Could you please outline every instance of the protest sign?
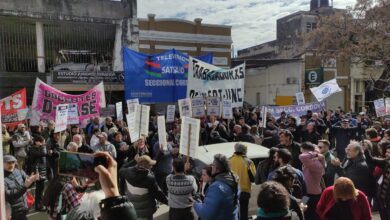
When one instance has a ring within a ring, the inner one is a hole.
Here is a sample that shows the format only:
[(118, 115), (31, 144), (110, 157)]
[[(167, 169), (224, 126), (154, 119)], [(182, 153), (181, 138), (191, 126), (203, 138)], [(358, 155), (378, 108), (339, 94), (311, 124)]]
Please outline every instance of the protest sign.
[(164, 150), (167, 150), (167, 140), (165, 122), (165, 117), (163, 116), (158, 116), (157, 120), (158, 130), (158, 135), (160, 147), (162, 145)]
[(385, 115), (386, 114), (385, 103), (383, 98), (376, 100), (374, 100), (374, 105), (377, 117), (381, 117)]
[(114, 117), (116, 115), (116, 111), (115, 106), (109, 106), (105, 108), (101, 108), (100, 113), (100, 117), (104, 118), (109, 117)]
[(80, 121), (79, 122), (78, 108), (78, 104), (76, 103), (71, 103), (73, 104), (69, 104), (68, 113), (68, 124), (73, 125), (78, 125)]
[(18, 110), (27, 108), (26, 101), (26, 90), (25, 88), (23, 89), (18, 91), (0, 100), (0, 104), (2, 111), (1, 119), (2, 123), (12, 128), (17, 127), (15, 126), (23, 121), (18, 119), (18, 113), (17, 115)]
[[(180, 99), (186, 98), (188, 67), (188, 56), (180, 52), (173, 49), (157, 54), (145, 54), (137, 52), (127, 48), (123, 48), (123, 60), (125, 76), (125, 95), (126, 99), (140, 98), (140, 103), (153, 103), (176, 102)], [(208, 63), (212, 63), (212, 53), (197, 58)]]
[(55, 124), (55, 128), (54, 132), (60, 132), (66, 130), (68, 123), (68, 111), (69, 105), (67, 104), (60, 104), (56, 106), (56, 113)]
[(231, 100), (223, 100), (222, 103), (222, 118), (225, 119), (233, 119), (232, 103)]
[(150, 107), (145, 105), (143, 105), (135, 104), (135, 111), (128, 114), (128, 117), (127, 115), (129, 129), (131, 141), (133, 143), (139, 139), (141, 135), (143, 135), (148, 136), (149, 130), (149, 119)]
[(207, 97), (207, 115), (212, 116), (219, 116), (221, 115), (220, 98), (218, 97)]
[(180, 153), (194, 158), (196, 157), (196, 149), (198, 148), (199, 142), (200, 124), (200, 120), (198, 119), (191, 118), (187, 117), (183, 117), (182, 120), (181, 126), (180, 143)]
[(385, 115), (390, 115), (390, 98), (385, 98)]
[(167, 108), (167, 120), (166, 120), (168, 123), (176, 121), (175, 120), (175, 110), (176, 106), (174, 105), (168, 105)]
[(186, 117), (192, 117), (192, 114), (191, 99), (189, 98), (185, 99), (182, 99), (178, 101), (179, 110), (180, 116), (181, 118)]
[[(138, 127), (136, 125), (135, 127), (135, 112), (134, 112), (127, 114), (126, 117), (127, 122), (129, 131), (130, 139), (131, 139), (131, 143), (133, 143), (138, 140), (140, 136), (138, 131)], [(137, 129), (135, 128), (137, 127)]]
[(267, 124), (267, 120), (268, 108), (267, 106), (263, 106), (262, 109), (262, 123), (261, 127), (266, 128)]
[(298, 105), (304, 105), (305, 103), (305, 98), (303, 92), (300, 92), (296, 93), (296, 100)]
[(192, 117), (197, 118), (199, 118), (205, 115), (205, 107), (204, 98), (202, 97), (199, 97), (191, 99), (192, 113)]
[[(280, 113), (284, 111), (287, 115), (290, 115), (296, 118), (298, 118), (302, 115), (306, 115), (308, 110), (310, 110), (313, 112), (319, 112), (324, 111), (325, 107), (325, 102), (323, 101), (324, 102), (310, 103), (303, 105), (280, 106), (267, 106), (267, 110), (273, 117), (278, 118), (280, 117)], [(264, 123), (264, 118), (263, 121)]]
[(34, 123), (36, 123), (40, 120), (54, 120), (56, 112), (55, 109), (60, 104), (66, 104), (77, 103), (78, 105), (79, 120), (81, 125), (85, 126), (90, 118), (96, 117), (100, 117), (100, 109), (105, 107), (106, 105), (103, 83), (98, 84), (90, 90), (83, 94), (79, 95), (75, 95), (67, 94), (52, 87), (46, 84), (37, 78), (36, 81), (32, 105), (33, 116), (34, 120), (30, 120), (32, 125), (38, 125)]
[(135, 107), (138, 103), (139, 105), (139, 99), (137, 98), (135, 99), (130, 99), (126, 101), (127, 105), (128, 113), (135, 112)]
[[(3, 186), (1, 187), (0, 188), (0, 219), (6, 219), (6, 215), (5, 210), (6, 212), (5, 201), (5, 192), (4, 171), (3, 154), (3, 135), (0, 136), (0, 150), (1, 148), (0, 153), (0, 186)], [(0, 116), (2, 116), (2, 103), (0, 103)], [(2, 124), (1, 119), (0, 122), (0, 133), (2, 134)]]
[(123, 120), (123, 109), (122, 102), (117, 102), (116, 105), (116, 114), (117, 120)]
[(242, 64), (232, 69), (225, 70), (215, 66), (206, 63), (192, 57), (189, 57), (189, 72), (188, 77), (187, 98), (217, 96), (223, 99), (232, 100), (232, 107), (243, 107), (244, 92), (245, 72), (245, 64)]

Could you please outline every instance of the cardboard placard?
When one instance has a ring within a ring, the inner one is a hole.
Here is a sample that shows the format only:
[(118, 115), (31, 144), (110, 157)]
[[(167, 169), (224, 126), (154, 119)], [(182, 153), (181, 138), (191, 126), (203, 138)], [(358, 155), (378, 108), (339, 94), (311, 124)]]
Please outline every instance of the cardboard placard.
[(180, 153), (195, 158), (196, 156), (196, 151), (199, 145), (200, 120), (198, 119), (191, 118), (187, 117), (183, 117), (182, 120), (181, 128), (180, 149)]
[(164, 150), (167, 150), (167, 141), (165, 121), (165, 117), (163, 116), (158, 116), (157, 120), (158, 130), (158, 134), (160, 147), (162, 145)]
[(174, 105), (168, 105), (167, 108), (167, 120), (166, 120), (168, 123), (176, 121), (175, 120), (175, 114), (176, 108), (175, 110), (176, 106)]

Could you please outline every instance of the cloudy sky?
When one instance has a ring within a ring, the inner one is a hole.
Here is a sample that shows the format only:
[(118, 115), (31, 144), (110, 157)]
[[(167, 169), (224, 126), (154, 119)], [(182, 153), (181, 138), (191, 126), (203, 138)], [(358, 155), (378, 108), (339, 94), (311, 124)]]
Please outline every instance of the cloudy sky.
[[(156, 18), (179, 18), (193, 21), (196, 18), (202, 18), (204, 23), (232, 25), (232, 34), (235, 50), (241, 49), (252, 46), (272, 40), (276, 39), (276, 20), (280, 18), (300, 10), (309, 10), (310, 6), (310, 0), (198, 0), (194, 1), (176, 0), (143, 0), (138, 2), (138, 17), (142, 18), (146, 18), (149, 13), (156, 14)], [(339, 8), (345, 8), (354, 4), (357, 0), (334, 0), (334, 7)]]

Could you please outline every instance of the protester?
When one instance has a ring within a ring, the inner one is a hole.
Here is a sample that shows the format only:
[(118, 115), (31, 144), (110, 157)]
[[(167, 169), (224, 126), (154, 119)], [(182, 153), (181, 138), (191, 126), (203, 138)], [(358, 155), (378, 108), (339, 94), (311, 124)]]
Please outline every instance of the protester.
[(249, 126), (245, 124), (246, 125), (242, 125), (241, 129), (241, 133), (238, 134), (236, 138), (236, 141), (243, 142), (255, 143), (255, 140), (249, 132), (250, 131), (250, 127)]
[(42, 136), (43, 136), (46, 142), (47, 142), (51, 135), (54, 131), (55, 127), (55, 122), (52, 120), (51, 120), (47, 123), (47, 127), (44, 128), (42, 132)]
[(346, 148), (346, 160), (341, 163), (337, 159), (332, 163), (336, 166), (339, 166), (339, 172), (338, 170), (339, 175), (351, 179), (357, 189), (361, 190), (365, 195), (370, 196), (372, 195), (373, 184), (372, 177), (367, 164), (364, 157), (364, 152), (362, 146), (357, 142), (351, 142)]
[(208, 188), (212, 182), (212, 166), (206, 165), (208, 166), (203, 167), (202, 170), (201, 178), (202, 184), (200, 189), (200, 193), (202, 197), (201, 199), (203, 200)]
[(258, 195), (257, 200), (258, 209), (256, 214), (257, 216), (256, 220), (277, 220), (292, 219), (296, 219), (296, 213), (292, 213), (289, 209), (290, 203), (289, 193), (284, 186), (277, 182), (269, 181), (264, 183), (260, 186), (260, 190)]
[(66, 220), (92, 220), (99, 219), (101, 216), (101, 211), (99, 205), (100, 202), (105, 199), (105, 195), (103, 191), (99, 190), (100, 191), (96, 191), (88, 192), (83, 194), (79, 201), (79, 206), (73, 208), (67, 213)]
[(26, 214), (27, 216), (28, 208), (26, 202), (26, 193), (27, 189), (31, 187), (34, 182), (39, 179), (39, 173), (33, 173), (29, 176), (26, 175), (24, 171), (16, 168), (15, 167), (17, 160), (14, 156), (10, 155), (6, 155), (3, 157), (4, 177), (4, 185), (5, 199), (11, 206), (12, 211), (11, 216), (11, 220), (27, 220)]
[(238, 218), (237, 208), (238, 202), (238, 186), (237, 179), (231, 171), (228, 160), (224, 155), (220, 154), (216, 154), (212, 165), (212, 169), (213, 181), (208, 188), (203, 202), (194, 201), (194, 209), (197, 215), (203, 220), (224, 220), (228, 219), (237, 220)]
[(379, 166), (382, 170), (382, 175), (378, 181), (379, 185), (377, 192), (376, 202), (377, 201), (378, 202), (381, 219), (390, 219), (390, 208), (389, 210), (390, 204), (390, 142), (386, 141), (388, 142), (383, 142), (379, 145), (383, 145), (386, 150), (385, 153), (385, 158), (372, 157), (371, 153), (370, 153), (366, 147), (364, 149), (364, 153), (366, 157), (367, 163), (375, 166)]
[(123, 141), (123, 136), (121, 132), (117, 131), (113, 136), (113, 140), (112, 142), (115, 148), (117, 153), (117, 157), (116, 160), (118, 164), (118, 168), (120, 169), (121, 167), (125, 162), (128, 157), (132, 155), (130, 155), (129, 147), (126, 142)]
[(320, 198), (322, 192), (321, 183), (322, 177), (325, 172), (325, 161), (324, 156), (319, 153), (315, 151), (315, 148), (313, 144), (309, 142), (301, 143), (301, 150), (302, 154), (298, 156), (302, 163), (304, 179), (305, 183), (306, 183), (307, 195), (309, 199), (307, 203), (308, 208), (305, 213), (305, 219), (318, 219), (319, 217), (315, 211), (317, 204)]
[(7, 130), (7, 128), (5, 124), (2, 124), (2, 141), (3, 151), (3, 155), (10, 154), (11, 152), (10, 146), (10, 142), (12, 139), (12, 138), (9, 134)]
[(17, 129), (15, 133), (12, 138), (12, 145), (14, 148), (15, 157), (17, 158), (18, 166), (19, 169), (24, 169), (25, 162), (27, 155), (28, 146), (32, 144), (32, 139), (24, 124), (18, 124)]
[(156, 164), (156, 161), (151, 159), (148, 155), (139, 156), (136, 160), (137, 165), (132, 167), (128, 167), (129, 163), (123, 165), (119, 171), (119, 175), (126, 180), (126, 194), (128, 197), (130, 202), (132, 202), (139, 218), (152, 219), (154, 214), (157, 210), (156, 203), (156, 199), (162, 203), (168, 204), (168, 200), (164, 194), (158, 186), (154, 176), (151, 171), (152, 167)]
[(101, 131), (106, 133), (107, 134), (108, 134), (110, 129), (112, 128), (116, 128), (116, 126), (113, 122), (111, 117), (107, 117), (106, 116), (105, 121), (101, 129)]
[(36, 136), (34, 139), (34, 143), (29, 150), (27, 162), (28, 163), (27, 168), (28, 166), (27, 173), (30, 175), (35, 172), (35, 173), (39, 173), (39, 180), (38, 178), (36, 182), (35, 195), (35, 210), (38, 211), (43, 211), (44, 207), (42, 203), (42, 199), (44, 188), (44, 183), (46, 179), (46, 169), (47, 165), (46, 161), (47, 153), (45, 141), (43, 137), (41, 136)]
[(84, 139), (82, 135), (78, 134), (76, 134), (75, 136), (74, 134), (72, 141), (77, 144), (77, 152), (82, 153), (93, 153), (93, 150), (86, 144)]
[(272, 180), (282, 184), (287, 190), (289, 192), (290, 202), (290, 210), (292, 210), (297, 213), (298, 218), (301, 220), (305, 219), (304, 217), (303, 210), (305, 205), (298, 199), (291, 194), (294, 190), (294, 184), (296, 177), (295, 172), (292, 168), (291, 166), (283, 166), (285, 167), (281, 167), (276, 170)]
[(280, 142), (276, 147), (280, 149), (284, 149), (282, 148), (289, 150), (292, 156), (291, 161), (290, 161), (292, 166), (297, 169), (300, 169), (301, 171), (302, 166), (301, 162), (299, 159), (300, 149), (300, 145), (296, 142), (293, 141), (294, 137), (292, 135), (290, 131), (286, 130), (281, 130), (279, 133)]
[(192, 203), (190, 199), (192, 195), (196, 193), (198, 187), (196, 181), (194, 177), (190, 175), (185, 175), (184, 170), (184, 161), (179, 158), (175, 158), (172, 163), (174, 174), (167, 176), (166, 181), (167, 186), (168, 190), (168, 206), (170, 207), (169, 212), (169, 219), (177, 219), (190, 220), (194, 219), (194, 215), (192, 211)]
[(326, 166), (325, 167), (325, 173), (323, 177), (324, 178), (324, 182), (326, 187), (331, 186), (333, 185), (337, 171), (338, 168), (334, 165), (333, 165), (332, 161), (336, 160), (336, 158), (330, 150), (330, 142), (327, 140), (319, 140), (318, 144), (318, 148), (320, 152), (324, 157)]
[(230, 166), (232, 171), (238, 176), (239, 180), (240, 196), (239, 195), (240, 209), (240, 220), (248, 220), (248, 211), (249, 201), (251, 194), (251, 183), (254, 182), (254, 177), (256, 174), (256, 168), (252, 160), (251, 160), (246, 156), (247, 152), (247, 146), (243, 143), (239, 142), (234, 145), (235, 152), (229, 160)]
[(78, 150), (78, 145), (74, 142), (69, 142), (67, 146), (66, 145), (66, 150), (72, 152), (77, 152)]
[(93, 131), (92, 137), (90, 139), (90, 143), (89, 141), (91, 148), (92, 150), (99, 142), (99, 138), (97, 137), (101, 132), (99, 128), (94, 128)]
[(367, 199), (365, 194), (361, 191), (355, 188), (353, 183), (350, 179), (343, 177), (339, 177), (335, 182), (333, 186), (326, 188), (322, 194), (316, 210), (321, 220), (371, 220), (372, 218), (370, 206)]
[(269, 173), (274, 170), (274, 164), (275, 166), (274, 160), (274, 156), (275, 154), (278, 150), (278, 148), (274, 147), (270, 149), (268, 153), (269, 154), (268, 158), (263, 160), (259, 162), (257, 167), (255, 179), (255, 183), (258, 185), (267, 181)]
[(107, 140), (108, 136), (107, 133), (103, 132), (102, 132), (96, 136), (99, 138), (99, 143), (93, 147), (93, 151), (96, 152), (101, 151), (105, 152), (109, 152), (112, 157), (115, 158), (117, 157), (117, 153), (115, 148), (113, 144), (112, 144)]
[(47, 150), (48, 156), (47, 160), (48, 164), (48, 178), (50, 179), (57, 176), (58, 174), (58, 163), (59, 153), (64, 150), (62, 147), (61, 148), (59, 143), (60, 137), (60, 132), (55, 132), (57, 133), (52, 133), (51, 136), (48, 141), (46, 147), (47, 145)]
[(318, 144), (318, 140), (322, 139), (320, 134), (317, 131), (316, 126), (314, 122), (311, 122), (306, 125), (306, 128), (301, 135), (302, 139), (301, 142), (310, 142), (314, 144)]

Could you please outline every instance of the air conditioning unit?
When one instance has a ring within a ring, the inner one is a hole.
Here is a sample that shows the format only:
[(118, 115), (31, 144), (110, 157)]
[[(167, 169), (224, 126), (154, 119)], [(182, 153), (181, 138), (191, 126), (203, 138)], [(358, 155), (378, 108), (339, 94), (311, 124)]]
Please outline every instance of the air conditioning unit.
[(286, 83), (289, 84), (297, 84), (297, 78), (295, 77), (289, 77), (286, 79)]

